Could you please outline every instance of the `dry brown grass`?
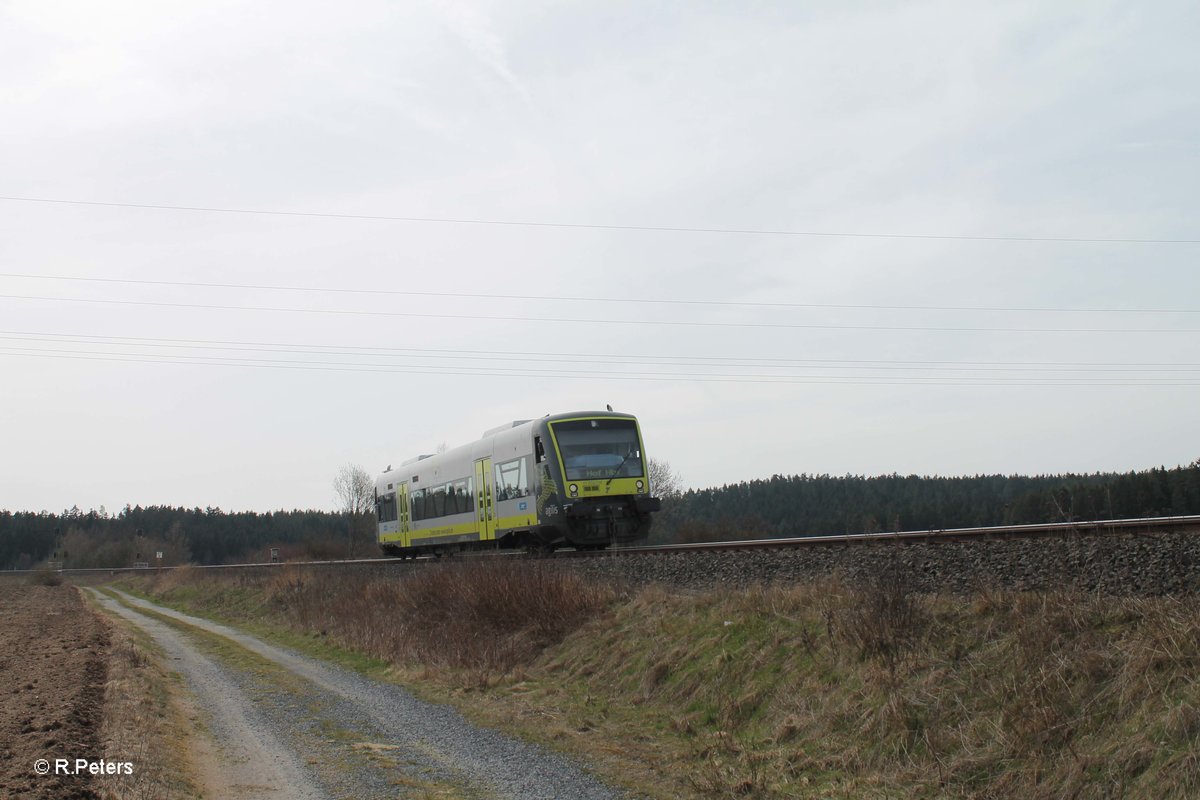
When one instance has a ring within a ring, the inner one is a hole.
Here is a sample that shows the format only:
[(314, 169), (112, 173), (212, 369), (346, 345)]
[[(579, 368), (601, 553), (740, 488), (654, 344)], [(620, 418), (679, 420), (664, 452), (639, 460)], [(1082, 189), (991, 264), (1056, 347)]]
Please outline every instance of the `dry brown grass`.
[(29, 577), (30, 583), (35, 585), (52, 586), (59, 586), (63, 581), (61, 573), (48, 567), (40, 567), (31, 573)]
[(378, 578), (352, 585), (330, 579), (313, 581), (298, 575), (281, 575), (270, 588), (273, 598), (294, 613), (306, 629), (328, 634), (349, 647), (393, 663), (466, 669), (485, 674), (501, 673), (528, 661), (609, 605), (615, 592), (583, 581), (572, 573), (540, 562), (506, 560), (501, 562), (436, 565), (398, 580)]
[[(1200, 598), (1119, 598), (1074, 592), (1020, 593), (983, 589), (968, 599), (914, 594), (902, 573), (886, 572), (858, 584), (834, 577), (804, 585), (685, 594), (654, 587), (627, 594), (588, 583), (550, 563), (524, 562), (440, 565), (400, 578), (354, 582), (297, 570), (279, 572), (256, 587), (227, 578), (208, 589), (208, 603), (281, 621), (397, 664), (424, 668), (427, 679), (496, 724), (515, 725), (530, 736), (581, 751), (652, 796), (737, 797), (1200, 798)], [(197, 592), (196, 585), (179, 584), (172, 592)], [(491, 688), (463, 693), (464, 684)]]
[(155, 592), (168, 592), (181, 587), (193, 585), (211, 573), (191, 565), (185, 565), (155, 573), (152, 577)]
[(847, 639), (857, 650), (860, 658), (877, 660), (884, 665), (891, 677), (895, 680), (897, 670), (924, 639), (929, 623), (929, 613), (925, 606), (913, 593), (908, 575), (896, 567), (889, 567), (859, 583), (848, 597), (844, 592), (840, 597), (841, 606), (837, 615), (841, 617), (841, 629)]
[(170, 680), (148, 645), (135, 639), (123, 622), (109, 622), (110, 644), (108, 655), (103, 718), (99, 735), (103, 758), (109, 762), (126, 762), (133, 765), (132, 775), (103, 775), (96, 778), (98, 794), (105, 800), (186, 800), (200, 796), (189, 774), (187, 754), (180, 749), (185, 737), (184, 722), (171, 700)]
[(912, 594), (900, 575), (855, 584), (834, 578), (802, 586), (685, 595), (647, 589), (549, 651), (494, 708), (495, 717), (533, 720), (530, 733), (552, 721), (550, 736), (617, 762), (614, 770), (662, 791), (701, 797), (773, 797), (1186, 798), (1200, 796), (1200, 598), (1127, 599), (1063, 592), (1032, 594), (984, 591), (971, 600)]
[(349, 580), (341, 573), (288, 566), (257, 574), (215, 575), (185, 570), (168, 573), (142, 586), (154, 595), (229, 618), (281, 624), (296, 632), (314, 634), (368, 656), (402, 666), (464, 670), (470, 681), (483, 682), (525, 663), (610, 606), (618, 596), (616, 589), (586, 582), (571, 571), (551, 563), (518, 559), (494, 559), (430, 565), (402, 575)]

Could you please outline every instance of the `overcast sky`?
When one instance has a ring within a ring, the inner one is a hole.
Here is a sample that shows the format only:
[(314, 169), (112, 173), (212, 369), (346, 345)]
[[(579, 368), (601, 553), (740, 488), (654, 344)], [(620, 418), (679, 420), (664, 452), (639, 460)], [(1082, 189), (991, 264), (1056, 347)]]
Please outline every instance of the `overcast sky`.
[(1200, 7), (1194, 2), (538, 3), (70, 2), (0, 2), (0, 422), (0, 508), (31, 510), (163, 504), (250, 510), (334, 507), (332, 477), (343, 463), (373, 472), (514, 419), (611, 406), (640, 416), (649, 454), (668, 460), (692, 488), (784, 474), (958, 474), (1126, 471), (1200, 459)]

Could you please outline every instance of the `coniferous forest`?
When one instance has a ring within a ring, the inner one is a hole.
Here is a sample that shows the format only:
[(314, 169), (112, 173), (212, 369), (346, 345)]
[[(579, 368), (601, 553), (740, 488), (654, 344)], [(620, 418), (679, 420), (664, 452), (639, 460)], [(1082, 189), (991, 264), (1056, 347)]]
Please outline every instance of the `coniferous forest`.
[(814, 475), (779, 476), (683, 493), (665, 503), (653, 536), (655, 541), (685, 542), (908, 530), (920, 530), (1069, 521), (1200, 514), (1200, 460), (1187, 467), (1161, 468), (1140, 472), (1089, 475), (932, 477), (890, 475), (873, 477)]
[[(225, 512), (218, 508), (126, 507), (115, 515), (93, 510), (84, 513), (75, 507), (60, 514), (0, 511), (0, 569), (22, 569), (52, 560), (68, 568), (125, 567), (139, 562), (151, 565), (210, 564), (268, 560), (271, 548), (278, 548), (280, 559), (309, 558), (340, 558), (350, 554), (361, 556), (379, 554), (361, 520), (351, 529), (346, 514), (325, 511)], [(161, 562), (155, 557), (160, 551), (163, 555)]]
[[(1188, 466), (1117, 474), (964, 477), (791, 475), (689, 491), (665, 498), (651, 541), (674, 542), (949, 528), (1102, 519), (1200, 514), (1200, 460)], [(370, 521), (328, 511), (226, 512), (219, 508), (127, 507), (115, 514), (75, 508), (60, 513), (0, 511), (0, 569), (24, 569), (52, 560), (70, 568), (129, 566), (136, 563), (171, 565), (186, 563), (215, 564), (268, 559), (271, 548), (277, 548), (282, 559), (376, 555)]]

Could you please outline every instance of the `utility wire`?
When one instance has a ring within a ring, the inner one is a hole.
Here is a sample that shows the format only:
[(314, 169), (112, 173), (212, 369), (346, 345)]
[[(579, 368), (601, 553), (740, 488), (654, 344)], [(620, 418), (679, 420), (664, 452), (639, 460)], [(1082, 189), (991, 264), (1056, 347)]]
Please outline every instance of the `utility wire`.
[[(464, 369), (488, 373), (501, 369), (517, 369), (530, 373), (610, 375), (615, 377), (645, 375), (660, 375), (690, 377), (785, 378), (793, 376), (786, 374), (663, 372), (596, 370), (582, 370), (559, 367), (548, 369), (523, 365), (518, 366), (488, 367), (455, 365), (447, 366), (425, 363), (411, 365), (387, 363), (367, 363), (356, 361), (328, 361), (273, 359), (261, 357), (241, 358), (229, 356), (195, 355), (164, 353), (117, 352), (94, 350), (64, 350), (44, 348), (13, 347), (0, 345), (0, 350), (15, 354), (57, 353), (186, 359), (184, 360), (242, 363), (293, 364), (393, 368), (404, 371), (420, 368), (438, 371)], [(785, 369), (794, 371), (812, 369), (831, 369), (924, 372), (928, 371), (981, 372), (1116, 373), (1121, 374), (1198, 373), (1198, 369), (1048, 369), (965, 367), (926, 367), (813, 365), (808, 367), (791, 367), (754, 364), (740, 365), (716, 365), (731, 369)], [(692, 364), (656, 364), (633, 362), (633, 366), (709, 366)], [(1012, 377), (1016, 381), (1045, 380), (1041, 378)], [(290, 351), (259, 351), (274, 354), (297, 354)], [(1072, 381), (1089, 381), (1093, 378), (1061, 378)], [(844, 376), (800, 375), (794, 377), (844, 377)], [(916, 380), (930, 380), (922, 375), (906, 376)], [(577, 362), (536, 361), (532, 363), (581, 363)], [(327, 353), (300, 353), (302, 355), (334, 355)], [(581, 362), (611, 365), (615, 362)], [(473, 360), (485, 360), (482, 356)]]
[(468, 299), (543, 301), (731, 307), (858, 310), (894, 310), (992, 312), (1188, 314), (1200, 313), (1200, 309), (1020, 307), (972, 306), (946, 306), (765, 302), (597, 297), (446, 292), (382, 289), (358, 289), (331, 287), (317, 287), (107, 278), (17, 273), (0, 273), (0, 277), (6, 278), (194, 288), (213, 288), (264, 291), (277, 291), (447, 298)]
[(285, 342), (242, 342), (225, 339), (197, 339), (130, 336), (104, 336), (38, 331), (0, 331), (0, 338), (59, 343), (63, 341), (108, 344), (134, 343), (140, 347), (231, 348), (261, 348), (270, 353), (289, 352), (367, 356), (388, 355), (433, 355), (466, 356), (475, 359), (520, 356), (520, 360), (546, 359), (575, 361), (589, 357), (620, 360), (612, 363), (651, 363), (658, 366), (665, 361), (685, 362), (682, 366), (710, 366), (733, 362), (748, 363), (752, 366), (788, 365), (849, 365), (868, 366), (885, 365), (975, 367), (1149, 367), (1167, 369), (1179, 367), (1200, 367), (1200, 362), (1056, 361), (928, 361), (873, 359), (782, 359), (764, 356), (672, 355), (601, 353), (549, 353), (533, 350), (483, 350), (439, 348), (394, 348), (341, 344), (320, 344)]
[(600, 230), (808, 237), (932, 240), (1037, 242), (1149, 244), (1200, 244), (1200, 239), (1120, 238), (1004, 236), (984, 236), (816, 231), (635, 225), (616, 225), (460, 218), (423, 217), (287, 211), (194, 206), (90, 201), (69, 199), (11, 196), (0, 196), (0, 201), (101, 207), (289, 217), (363, 220), (468, 225)]
[(0, 347), (0, 355), (110, 362), (216, 366), (344, 372), (360, 372), (394, 374), (419, 374), (451, 376), (581, 379), (718, 383), (874, 385), (913, 386), (1068, 387), (1185, 387), (1200, 386), (1200, 381), (1175, 381), (1117, 380), (1095, 381), (1086, 379), (1056, 380), (1027, 379), (1018, 381), (978, 378), (949, 381), (913, 377), (885, 380), (873, 376), (743, 377), (672, 375), (633, 373), (572, 372), (568, 371), (545, 374), (531, 372), (476, 369), (468, 371), (443, 371), (420, 368), (366, 366), (336, 366), (298, 362), (271, 363), (248, 360), (182, 360), (178, 357), (132, 357), (124, 355), (15, 350), (10, 352)]
[[(915, 372), (1096, 373), (1200, 373), (1200, 364), (1089, 364), (1085, 362), (1046, 362), (937, 362), (817, 359), (793, 359), (678, 357), (691, 360), (650, 360), (676, 357), (661, 356), (627, 357), (586, 354), (509, 353), (494, 351), (463, 351), (410, 348), (340, 348), (328, 346), (289, 345), (213, 342), (201, 340), (189, 344), (168, 340), (153, 340), (134, 337), (103, 337), (62, 334), (29, 335), (0, 332), (0, 340), (49, 344), (64, 344), (174, 350), (210, 350), (243, 353), (325, 356), (347, 356), (353, 358), (433, 359), (453, 361), (526, 362), (549, 364), (595, 364), (612, 366), (711, 367), (738, 369), (806, 370), (811, 369), (908, 371)], [(153, 353), (122, 353), (122, 355), (160, 355)], [(354, 360), (334, 363), (360, 364)]]
[(412, 312), (293, 308), (262, 306), (239, 306), (216, 304), (158, 302), (0, 294), (0, 298), (41, 301), (147, 307), (334, 315), (426, 319), (447, 319), (481, 321), (526, 322), (604, 325), (654, 325), (682, 327), (837, 330), (907, 331), (926, 332), (983, 332), (1050, 333), (1191, 334), (1200, 333), (1200, 329), (1084, 328), (1024, 328), (1002, 327), (846, 325), (748, 322), (721, 322), (654, 320), (635, 320), (516, 316), (469, 314), (437, 314)]

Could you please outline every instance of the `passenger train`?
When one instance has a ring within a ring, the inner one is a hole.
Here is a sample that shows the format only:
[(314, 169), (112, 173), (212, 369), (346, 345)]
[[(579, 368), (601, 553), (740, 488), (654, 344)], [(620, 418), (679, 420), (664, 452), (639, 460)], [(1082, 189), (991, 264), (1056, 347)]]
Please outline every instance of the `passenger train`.
[(660, 509), (660, 499), (652, 497), (649, 473), (639, 426), (635, 416), (610, 411), (552, 414), (536, 420), (520, 420), (485, 432), (478, 441), (437, 454), (417, 456), (378, 477), (376, 487), (378, 541), (385, 554), (406, 557), (464, 549), (513, 548), (547, 552), (562, 546), (592, 550), (644, 539), (650, 530), (651, 514)]

